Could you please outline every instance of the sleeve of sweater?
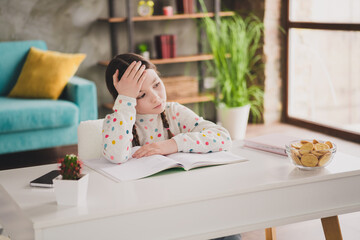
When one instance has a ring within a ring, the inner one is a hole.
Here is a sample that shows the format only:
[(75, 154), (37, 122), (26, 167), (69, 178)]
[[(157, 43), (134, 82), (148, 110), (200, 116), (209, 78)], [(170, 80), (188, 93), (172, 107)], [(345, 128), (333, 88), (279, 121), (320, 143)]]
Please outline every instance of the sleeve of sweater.
[(131, 154), (132, 141), (133, 137), (132, 132), (133, 125), (135, 124), (136, 111), (135, 109), (136, 103), (136, 99), (127, 96), (119, 95), (115, 101), (113, 108), (114, 112), (111, 114), (106, 115), (104, 120), (102, 134), (103, 152), (103, 156), (111, 162), (116, 163), (124, 163), (130, 158)]
[(175, 120), (175, 123), (179, 129), (180, 133), (173, 137), (177, 144), (179, 152), (194, 152), (203, 153), (220, 151), (225, 150), (230, 150), (232, 145), (232, 141), (230, 135), (226, 129), (212, 122), (205, 120), (201, 117), (200, 117), (188, 108), (180, 104), (175, 103), (171, 108), (172, 120)]

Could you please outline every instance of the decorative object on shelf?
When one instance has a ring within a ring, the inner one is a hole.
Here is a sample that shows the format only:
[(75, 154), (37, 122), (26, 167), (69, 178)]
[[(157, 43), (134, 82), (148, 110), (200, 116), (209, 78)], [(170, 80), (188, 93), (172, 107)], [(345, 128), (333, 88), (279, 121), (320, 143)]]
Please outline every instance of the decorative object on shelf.
[(163, 9), (163, 14), (166, 16), (173, 16), (173, 7), (171, 6), (164, 6)]
[(138, 45), (138, 50), (140, 55), (144, 57), (145, 59), (149, 60), (150, 58), (150, 54), (148, 44), (144, 43), (142, 43)]
[(177, 12), (183, 14), (190, 14), (194, 12), (193, 9), (193, 0), (176, 0)]
[[(216, 79), (216, 84), (219, 91), (218, 97), (215, 101), (217, 106), (219, 118), (225, 128), (234, 130), (234, 132), (229, 132), (234, 139), (240, 139), (244, 138), (248, 117), (247, 115), (243, 121), (233, 118), (239, 114), (232, 116), (228, 114), (234, 111), (229, 111), (234, 108), (250, 105), (250, 109), (254, 121), (260, 121), (263, 107), (263, 92), (262, 88), (254, 83), (257, 76), (257, 72), (262, 66), (262, 55), (258, 51), (262, 46), (261, 39), (263, 35), (264, 24), (256, 17), (251, 15), (243, 19), (240, 15), (235, 15), (228, 18), (222, 18), (217, 21), (209, 17), (204, 18), (203, 21), (208, 39), (210, 48), (215, 59), (211, 63)], [(226, 124), (232, 122), (238, 123), (243, 122), (246, 127), (240, 127), (226, 126)], [(206, 11), (204, 1), (200, 0), (201, 7)], [(225, 119), (230, 119), (233, 121), (225, 121)], [(238, 133), (235, 130), (244, 131)]]
[[(165, 86), (166, 90), (168, 101), (173, 101), (177, 99), (190, 97), (195, 96), (198, 94), (199, 90), (199, 86), (197, 78), (192, 76), (173, 76), (171, 77), (163, 77), (161, 78)], [(181, 91), (178, 90), (181, 89)]]
[(146, 1), (141, 0), (141, 1), (138, 2), (138, 6), (137, 11), (139, 15), (144, 17), (147, 16), (152, 16), (152, 15), (154, 11), (154, 2), (150, 0)]
[(168, 58), (175, 58), (176, 56), (176, 35), (159, 35), (155, 36), (155, 44), (157, 56), (157, 58), (161, 59)]
[(65, 158), (59, 161), (60, 165), (60, 173), (61, 175), (53, 180), (55, 191), (57, 203), (60, 205), (78, 205), (85, 202), (86, 200), (88, 184), (89, 174), (81, 174), (82, 163), (75, 154), (65, 155)]

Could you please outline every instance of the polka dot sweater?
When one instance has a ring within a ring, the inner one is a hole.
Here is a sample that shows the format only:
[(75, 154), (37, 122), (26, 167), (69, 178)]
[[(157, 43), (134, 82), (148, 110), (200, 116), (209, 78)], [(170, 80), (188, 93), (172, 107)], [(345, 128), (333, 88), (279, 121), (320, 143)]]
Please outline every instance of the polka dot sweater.
[(133, 125), (135, 124), (141, 146), (147, 144), (165, 140), (172, 138), (176, 141), (179, 152), (184, 152), (205, 153), (231, 149), (232, 142), (228, 131), (224, 128), (202, 118), (186, 107), (180, 104), (172, 102), (166, 103), (165, 112), (169, 125), (170, 130), (175, 136), (168, 136), (167, 130), (163, 127), (163, 123), (160, 114), (148, 114), (144, 115), (136, 114), (135, 105), (136, 107), (136, 99), (127, 96), (119, 95), (116, 100), (113, 109), (115, 113), (109, 114), (105, 117), (102, 131), (103, 145), (103, 156), (110, 161), (114, 163), (125, 163), (131, 156), (131, 150), (133, 137), (132, 132)]

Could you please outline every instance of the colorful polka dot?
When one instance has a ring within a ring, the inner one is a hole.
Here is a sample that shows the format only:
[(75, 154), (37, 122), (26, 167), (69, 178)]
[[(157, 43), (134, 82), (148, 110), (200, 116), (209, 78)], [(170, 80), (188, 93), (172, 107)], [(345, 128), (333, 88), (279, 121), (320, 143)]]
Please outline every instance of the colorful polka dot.
[(106, 149), (107, 145), (108, 144), (104, 144), (104, 149)]
[(107, 118), (108, 119), (112, 118), (108, 115)]
[(197, 117), (194, 119), (197, 121), (200, 119)]
[(217, 133), (217, 136), (220, 136), (220, 133)]
[(131, 102), (128, 102), (127, 105), (130, 106), (131, 106)]
[(149, 120), (151, 123), (154, 119), (153, 118)]
[(207, 135), (203, 134), (202, 133), (203, 137), (207, 137), (205, 136)]
[(119, 103), (122, 104), (122, 100), (120, 98)]
[(104, 130), (104, 128), (102, 131), (103, 134)]
[(114, 131), (114, 129), (116, 128), (112, 127), (112, 131)]
[(115, 118), (114, 117), (113, 122), (116, 122), (117, 119)]
[(148, 145), (150, 143), (148, 142), (144, 143)]
[(158, 133), (158, 137), (161, 137), (163, 135), (159, 134)]
[(156, 127), (155, 132), (158, 132), (158, 129)]
[(114, 139), (112, 142), (112, 144), (115, 144), (116, 143)]
[(177, 118), (174, 116), (171, 118), (174, 120)]
[(182, 140), (185, 142), (188, 140), (185, 138)]
[(196, 123), (195, 122), (195, 126), (198, 126), (200, 124)]
[(192, 152), (193, 150), (194, 149), (190, 149), (189, 152)]
[(224, 141), (220, 142), (223, 144), (224, 144)]
[(153, 136), (150, 136), (150, 139), (153, 139)]
[(140, 119), (140, 122), (144, 122), (144, 119)]
[(121, 141), (123, 139), (123, 135), (120, 135), (119, 138)]
[(200, 144), (200, 141), (196, 141), (197, 144)]
[(110, 135), (105, 135), (105, 138), (108, 138), (109, 136)]
[(219, 147), (219, 151), (222, 151), (224, 149), (220, 148)]
[(180, 122), (178, 122), (178, 126), (180, 127)]
[(114, 156), (110, 156), (110, 159), (113, 160), (114, 160)]
[(131, 115), (130, 119), (132, 122), (133, 117)]
[(126, 130), (126, 134), (129, 134), (129, 130)]
[(179, 116), (179, 112), (178, 113), (177, 111), (176, 116)]
[(204, 143), (207, 145), (209, 145), (209, 142)]
[(121, 122), (118, 124), (122, 125), (123, 123), (123, 121), (119, 121)]
[(107, 124), (110, 123), (110, 120), (107, 120), (106, 124), (107, 122)]
[(216, 139), (213, 139), (214, 144), (216, 141)]
[(117, 109), (115, 109), (115, 112), (117, 112)]
[(184, 124), (183, 129), (186, 129), (186, 126)]
[(148, 127), (147, 126), (144, 127), (147, 131)]
[(208, 153), (212, 153), (211, 149), (209, 152), (208, 150)]

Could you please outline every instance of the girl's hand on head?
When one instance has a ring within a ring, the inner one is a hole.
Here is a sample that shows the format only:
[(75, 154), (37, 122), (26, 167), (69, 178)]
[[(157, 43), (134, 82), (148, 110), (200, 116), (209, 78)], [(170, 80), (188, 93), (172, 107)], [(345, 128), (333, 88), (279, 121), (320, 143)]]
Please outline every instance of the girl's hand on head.
[(139, 158), (158, 154), (161, 155), (165, 155), (178, 152), (177, 144), (176, 144), (175, 140), (171, 139), (170, 139), (158, 142), (149, 144), (143, 146), (134, 153), (132, 157), (137, 158)]
[(145, 69), (145, 65), (142, 65), (140, 60), (139, 62), (133, 61), (129, 66), (121, 77), (120, 81), (119, 78), (119, 70), (116, 70), (116, 71), (113, 76), (113, 84), (119, 95), (122, 95), (130, 97), (137, 98), (138, 95), (142, 85), (145, 79), (146, 72)]

